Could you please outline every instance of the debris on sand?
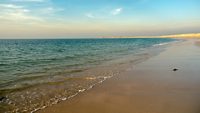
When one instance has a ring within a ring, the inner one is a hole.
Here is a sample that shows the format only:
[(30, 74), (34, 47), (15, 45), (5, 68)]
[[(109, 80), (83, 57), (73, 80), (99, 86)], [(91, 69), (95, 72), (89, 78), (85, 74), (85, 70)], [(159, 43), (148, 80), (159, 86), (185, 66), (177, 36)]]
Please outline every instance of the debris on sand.
[(178, 69), (176, 68), (174, 68), (173, 71), (178, 71)]

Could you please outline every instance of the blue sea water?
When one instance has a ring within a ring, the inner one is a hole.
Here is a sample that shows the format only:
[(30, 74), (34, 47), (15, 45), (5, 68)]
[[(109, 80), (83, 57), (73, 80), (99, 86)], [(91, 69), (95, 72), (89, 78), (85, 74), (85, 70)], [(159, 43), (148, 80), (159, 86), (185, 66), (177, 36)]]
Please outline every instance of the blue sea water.
[(147, 48), (164, 43), (168, 43), (176, 40), (174, 39), (166, 39), (150, 38), (146, 39), (140, 38), (134, 39), (45, 39), (13, 40), (0, 40), (0, 96), (5, 96), (10, 94), (14, 95), (14, 92), (19, 92), (25, 90), (30, 87), (33, 87), (39, 84), (47, 83), (57, 81), (54, 78), (61, 76), (69, 76), (74, 73), (78, 73), (90, 68), (95, 67), (113, 59), (121, 58), (127, 55), (138, 53), (143, 49)]

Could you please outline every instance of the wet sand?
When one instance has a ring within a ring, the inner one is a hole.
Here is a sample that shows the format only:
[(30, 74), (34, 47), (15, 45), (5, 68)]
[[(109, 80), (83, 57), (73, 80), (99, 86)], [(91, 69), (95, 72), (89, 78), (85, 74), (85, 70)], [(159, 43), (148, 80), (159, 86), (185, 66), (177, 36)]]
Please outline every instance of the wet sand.
[[(64, 101), (58, 104), (39, 111), (39, 113), (200, 113), (200, 60), (200, 47), (196, 45), (196, 41), (191, 39), (187, 41), (176, 44), (174, 44), (158, 55), (151, 58), (139, 64), (130, 66), (127, 70), (119, 75), (115, 76), (96, 86), (90, 90), (82, 93), (75, 97), (67, 101)], [(177, 71), (173, 71), (174, 67), (178, 69)]]
[(194, 43), (198, 46), (200, 46), (200, 40), (198, 41), (197, 41)]

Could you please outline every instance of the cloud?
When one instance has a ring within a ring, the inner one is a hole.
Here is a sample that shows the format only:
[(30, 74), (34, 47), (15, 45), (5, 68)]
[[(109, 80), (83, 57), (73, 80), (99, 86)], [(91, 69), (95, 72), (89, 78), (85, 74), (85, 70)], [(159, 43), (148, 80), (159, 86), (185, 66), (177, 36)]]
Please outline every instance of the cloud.
[(18, 6), (13, 4), (0, 4), (0, 8), (7, 8), (18, 9), (22, 8), (22, 6)]
[(118, 15), (122, 13), (123, 8), (117, 8), (113, 10), (105, 10), (107, 11), (103, 10), (103, 12), (99, 11), (93, 12), (94, 13), (89, 12), (91, 13), (86, 13), (85, 16), (89, 18), (96, 19), (102, 19), (111, 18), (113, 16)]
[(22, 6), (17, 5), (13, 4), (0, 4), (0, 22), (17, 22), (15, 23), (22, 22), (29, 22), (27, 23), (36, 22), (40, 22), (44, 20), (38, 17), (34, 16), (33, 17), (30, 13), (32, 12), (30, 10), (25, 8)]
[(124, 8), (119, 8), (115, 9), (112, 11), (111, 12), (112, 15), (117, 15), (121, 14), (121, 13), (123, 9)]
[(95, 17), (92, 13), (89, 13), (85, 14), (88, 18), (95, 18)]
[(64, 11), (64, 10), (65, 9), (61, 8), (48, 7), (42, 8), (38, 10), (40, 12), (38, 13), (47, 14), (55, 14), (59, 12)]
[(104, 15), (100, 13), (86, 13), (85, 16), (92, 19), (105, 19), (109, 16), (105, 14)]

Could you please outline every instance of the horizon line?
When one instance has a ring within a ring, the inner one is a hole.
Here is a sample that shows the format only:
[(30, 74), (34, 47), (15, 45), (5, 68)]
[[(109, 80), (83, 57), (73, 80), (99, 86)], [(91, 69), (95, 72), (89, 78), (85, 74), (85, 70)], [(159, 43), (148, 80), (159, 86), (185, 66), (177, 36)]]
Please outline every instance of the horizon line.
[(66, 37), (68, 36), (64, 37), (45, 37), (47, 36), (43, 37), (23, 37), (17, 38), (19, 37), (13, 38), (15, 37), (5, 37), (7, 38), (3, 37), (5, 38), (1, 37), (3, 38), (0, 37), (0, 40), (13, 39), (26, 39), (24, 40), (29, 39), (107, 39), (122, 38), (200, 38), (200, 33), (186, 33), (182, 34), (178, 34), (164, 35), (158, 35), (152, 36), (144, 35), (140, 36), (142, 35), (134, 36), (102, 36), (86, 37), (87, 36), (82, 37), (78, 36), (80, 37)]

